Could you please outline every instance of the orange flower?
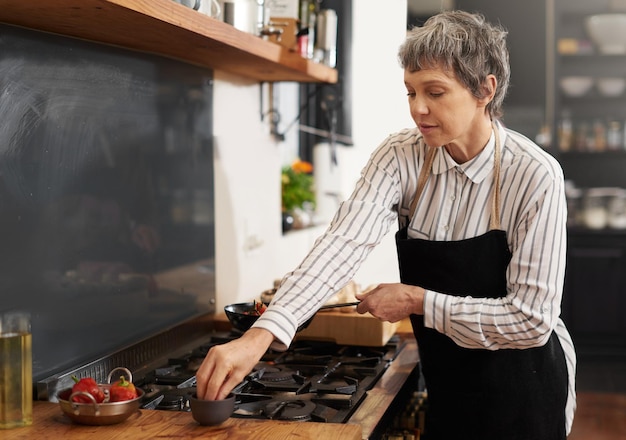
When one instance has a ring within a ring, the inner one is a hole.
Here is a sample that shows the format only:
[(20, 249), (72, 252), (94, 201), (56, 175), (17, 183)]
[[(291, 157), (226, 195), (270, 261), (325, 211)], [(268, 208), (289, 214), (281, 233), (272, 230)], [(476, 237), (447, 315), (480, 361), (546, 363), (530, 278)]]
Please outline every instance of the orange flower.
[(292, 165), (292, 169), (296, 172), (309, 174), (313, 171), (313, 167), (311, 163), (305, 161), (299, 160), (295, 160)]

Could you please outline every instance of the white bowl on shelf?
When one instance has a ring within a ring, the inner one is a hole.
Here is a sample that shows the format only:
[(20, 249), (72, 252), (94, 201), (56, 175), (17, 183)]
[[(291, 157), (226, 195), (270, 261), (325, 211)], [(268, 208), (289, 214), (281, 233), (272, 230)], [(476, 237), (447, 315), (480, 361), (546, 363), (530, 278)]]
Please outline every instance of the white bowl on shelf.
[(560, 79), (559, 83), (562, 90), (567, 96), (574, 97), (579, 97), (584, 95), (592, 88), (594, 81), (592, 77), (588, 76), (566, 76)]
[(590, 38), (596, 44), (601, 54), (626, 54), (626, 13), (608, 13), (604, 14), (597, 14), (589, 16), (585, 19), (585, 29)]
[(614, 97), (619, 96), (623, 93), (626, 88), (626, 79), (618, 77), (606, 77), (602, 78), (598, 78), (597, 81), (596, 86), (601, 95), (610, 97)]

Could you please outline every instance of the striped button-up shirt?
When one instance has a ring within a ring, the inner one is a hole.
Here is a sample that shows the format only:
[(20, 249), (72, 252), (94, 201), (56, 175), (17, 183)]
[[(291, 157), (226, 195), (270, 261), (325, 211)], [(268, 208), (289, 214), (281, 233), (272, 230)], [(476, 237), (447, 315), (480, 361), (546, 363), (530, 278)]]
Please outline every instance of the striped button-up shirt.
[[(424, 321), (426, 326), (449, 336), (460, 346), (494, 350), (504, 348), (528, 348), (544, 345), (553, 330), (557, 333), (566, 355), (569, 375), (570, 396), (567, 409), (568, 431), (571, 426), (575, 404), (574, 389), (575, 352), (569, 335), (560, 317), (566, 254), (566, 204), (562, 169), (555, 159), (525, 137), (498, 124), (502, 146), (500, 185), (501, 226), (506, 232), (512, 259), (507, 271), (507, 292), (500, 298), (457, 297), (427, 290), (424, 299)], [(255, 325), (270, 331), (276, 336), (276, 348), (290, 344), (298, 325), (313, 315), (320, 306), (352, 279), (361, 263), (395, 224), (401, 227), (407, 224), (410, 206), (416, 190), (418, 177), (426, 156), (426, 148), (418, 128), (404, 130), (389, 136), (374, 152), (363, 170), (353, 193), (340, 207), (328, 228), (299, 266), (284, 278), (272, 304)], [(444, 241), (465, 239), (484, 234), (489, 228), (493, 183), (494, 134), (477, 157), (462, 164), (457, 164), (444, 148), (437, 149), (431, 173), (407, 230), (408, 237)]]

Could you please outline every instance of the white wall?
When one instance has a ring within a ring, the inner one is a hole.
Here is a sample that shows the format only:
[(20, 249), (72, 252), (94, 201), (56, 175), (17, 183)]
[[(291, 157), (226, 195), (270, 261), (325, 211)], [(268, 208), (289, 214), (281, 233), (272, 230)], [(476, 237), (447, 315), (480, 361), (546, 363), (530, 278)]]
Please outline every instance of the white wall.
[[(217, 304), (218, 310), (226, 304), (255, 298), (264, 290), (271, 287), (273, 281), (295, 266), (305, 254), (323, 227), (282, 235), (280, 216), (280, 167), (294, 159), (297, 151), (297, 134), (293, 129), (286, 133), (286, 142), (276, 142), (270, 134), (267, 120), (261, 121), (261, 112), (269, 109), (266, 86), (234, 76), (215, 71), (214, 104), (214, 131), (216, 138), (216, 254)], [(353, 131), (354, 147), (339, 149), (339, 191), (344, 197), (349, 195), (362, 167), (375, 147), (391, 132), (413, 124), (409, 117), (401, 70), (398, 65), (396, 51), (404, 38), (406, 26), (406, 0), (381, 3), (373, 0), (353, 0)], [(354, 280), (363, 285), (398, 280), (393, 233), (386, 240), (373, 252)], [(278, 129), (284, 129), (297, 113), (297, 84), (281, 83), (274, 86), (282, 121)], [(264, 89), (263, 102), (265, 109), (261, 109), (260, 87)]]
[(276, 142), (270, 133), (266, 115), (261, 122), (261, 113), (270, 108), (266, 97), (263, 101), (267, 108), (261, 109), (260, 90), (268, 87), (234, 76), (215, 71), (214, 102), (215, 165), (216, 260), (216, 298), (218, 311), (226, 304), (255, 297), (263, 290), (271, 286), (276, 274), (273, 270), (277, 244), (282, 238), (280, 218), (280, 169), (283, 158), (283, 145)]
[[(405, 0), (396, 0), (384, 3), (384, 7), (374, 0), (353, 0), (353, 123), (353, 137), (356, 148), (343, 150), (345, 154), (342, 161), (342, 185), (344, 191), (352, 186), (373, 150), (391, 133), (405, 127), (414, 125), (409, 114), (402, 70), (397, 60), (397, 52), (406, 35), (406, 26), (407, 4)], [(355, 280), (364, 287), (383, 282), (393, 282), (399, 280), (393, 228), (379, 246), (375, 249), (355, 276)]]

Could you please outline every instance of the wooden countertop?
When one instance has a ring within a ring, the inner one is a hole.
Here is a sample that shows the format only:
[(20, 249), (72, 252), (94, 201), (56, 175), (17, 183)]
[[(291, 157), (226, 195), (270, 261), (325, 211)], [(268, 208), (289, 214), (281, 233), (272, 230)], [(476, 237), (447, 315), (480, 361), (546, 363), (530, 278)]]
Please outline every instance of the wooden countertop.
[[(283, 421), (231, 418), (219, 426), (213, 427), (201, 426), (193, 420), (191, 413), (149, 410), (139, 410), (128, 419), (120, 424), (105, 426), (86, 426), (75, 424), (62, 413), (58, 403), (36, 401), (33, 406), (34, 418), (32, 426), (2, 431), (2, 440), (27, 439), (49, 440), (61, 438), (70, 440), (87, 438), (95, 440), (123, 439), (186, 438), (203, 438), (236, 440), (290, 438), (318, 440), (322, 439), (353, 440), (368, 439), (415, 367), (418, 357), (416, 342), (411, 334), (410, 322), (406, 320), (401, 322), (397, 332), (406, 342), (404, 348), (372, 389), (368, 391), (367, 396), (346, 424), (306, 422), (302, 423)], [(230, 325), (224, 316), (215, 315), (215, 324), (219, 323), (223, 326)]]
[[(33, 405), (34, 420), (32, 426), (3, 431), (2, 440), (26, 439), (55, 440), (60, 438), (71, 440), (88, 438), (94, 440), (122, 439), (187, 438), (205, 438), (234, 440), (292, 438), (317, 440), (321, 439), (354, 440), (368, 439), (415, 367), (418, 358), (415, 340), (405, 333), (406, 345), (382, 377), (368, 393), (365, 399), (346, 424), (306, 422), (302, 423), (283, 421), (230, 418), (221, 425), (214, 427), (201, 426), (193, 420), (191, 413), (185, 412), (146, 410), (139, 410), (128, 419), (120, 424), (105, 426), (86, 426), (75, 424), (63, 414), (58, 403), (36, 401)], [(399, 328), (403, 331), (407, 330), (407, 323), (403, 322)]]
[(193, 420), (191, 413), (187, 412), (140, 410), (125, 421), (117, 425), (101, 426), (86, 426), (75, 424), (62, 413), (58, 403), (38, 401), (33, 403), (34, 419), (32, 426), (2, 431), (2, 440), (26, 439), (51, 440), (62, 439), (66, 440), (81, 439), (99, 440), (144, 439), (166, 438), (171, 439), (194, 438), (209, 438), (219, 440), (279, 439), (292, 438), (317, 440), (321, 439), (358, 440), (362, 439), (362, 428), (356, 424), (296, 423), (292, 422), (252, 420), (231, 418), (219, 426), (211, 427), (201, 426)]

